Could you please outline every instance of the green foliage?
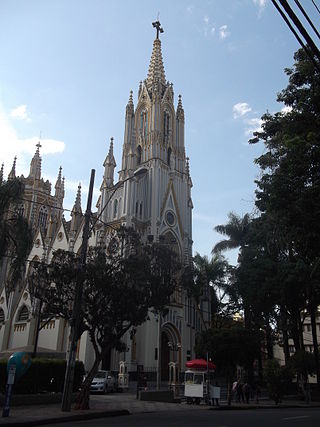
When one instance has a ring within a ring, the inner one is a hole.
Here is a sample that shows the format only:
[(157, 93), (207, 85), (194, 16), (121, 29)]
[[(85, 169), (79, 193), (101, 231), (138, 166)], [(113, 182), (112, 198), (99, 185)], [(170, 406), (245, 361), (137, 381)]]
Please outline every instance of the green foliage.
[(288, 364), (291, 368), (293, 372), (297, 373), (298, 375), (300, 374), (305, 378), (316, 373), (316, 361), (313, 353), (306, 352), (302, 350), (300, 350), (290, 357)]
[(247, 368), (251, 367), (255, 358), (259, 357), (261, 337), (260, 332), (250, 331), (236, 324), (228, 328), (210, 329), (202, 333), (197, 341), (195, 349), (197, 355), (206, 358), (207, 351), (217, 366), (217, 372), (230, 378), (235, 375), (236, 367), (238, 365)]
[(14, 287), (21, 279), (25, 271), (25, 265), (27, 257), (31, 249), (32, 241), (32, 232), (25, 218), (18, 213), (17, 209), (24, 191), (24, 187), (22, 183), (19, 179), (15, 179), (7, 181), (0, 181), (0, 259), (9, 256), (10, 262), (9, 278), (7, 282), (10, 288)]
[(61, 316), (68, 320), (72, 319), (72, 309), (76, 286), (80, 284), (83, 288), (80, 318), (81, 322), (78, 339), (83, 332), (87, 331), (95, 352), (95, 360), (91, 370), (86, 378), (82, 391), (83, 395), (87, 394), (91, 382), (100, 362), (112, 348), (123, 351), (122, 338), (126, 332), (134, 333), (136, 327), (144, 322), (147, 318), (151, 309), (157, 312), (162, 312), (170, 301), (170, 297), (179, 284), (179, 275), (181, 268), (173, 251), (165, 244), (160, 243), (149, 245), (142, 244), (138, 235), (131, 229), (120, 228), (116, 235), (114, 243), (106, 251), (103, 247), (89, 248), (85, 265), (81, 266), (75, 254), (60, 250), (55, 252), (52, 262), (49, 266), (42, 264), (36, 265), (33, 272), (29, 277), (30, 291), (33, 298), (41, 298), (44, 303), (44, 311), (41, 317)]
[[(31, 394), (47, 392), (62, 392), (65, 374), (66, 364), (66, 360), (34, 358), (36, 359), (32, 359), (32, 363), (29, 369), (23, 377), (19, 381), (15, 383), (14, 390), (14, 394)], [(77, 361), (75, 367), (74, 391), (77, 391), (80, 387), (85, 373), (84, 366), (82, 362)], [(0, 362), (0, 389), (4, 392), (6, 386), (7, 370), (7, 360), (2, 359)]]
[(276, 404), (280, 403), (283, 397), (289, 388), (293, 375), (293, 374), (290, 368), (286, 366), (281, 366), (277, 360), (273, 359), (272, 360), (268, 360), (264, 370), (264, 378), (267, 384), (268, 391), (270, 398), (274, 400)]

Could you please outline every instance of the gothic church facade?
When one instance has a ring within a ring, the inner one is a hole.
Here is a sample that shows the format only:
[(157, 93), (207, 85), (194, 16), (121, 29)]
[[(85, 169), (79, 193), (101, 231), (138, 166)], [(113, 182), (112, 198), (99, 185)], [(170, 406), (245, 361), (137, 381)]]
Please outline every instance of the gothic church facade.
[[(89, 245), (110, 244), (114, 236), (114, 229), (122, 225), (135, 228), (145, 242), (164, 240), (174, 248), (186, 265), (192, 262), (192, 211), (193, 207), (191, 195), (192, 182), (185, 150), (184, 132), (185, 120), (181, 95), (175, 108), (173, 85), (166, 80), (158, 29), (154, 42), (147, 77), (139, 86), (135, 107), (131, 91), (125, 113), (124, 139), (121, 165), (118, 182), (114, 178), (116, 163), (113, 152), (113, 138), (103, 165), (104, 171), (97, 207), (98, 221), (90, 238)], [(138, 365), (143, 365), (146, 369), (155, 370), (160, 356), (162, 373), (165, 379), (170, 360), (176, 362), (184, 371), (185, 362), (194, 356), (194, 346), (196, 335), (203, 327), (203, 318), (193, 300), (182, 290), (177, 290), (173, 296), (166, 316), (162, 318), (150, 313), (149, 320), (139, 327), (133, 339), (125, 337), (127, 352), (120, 354), (113, 352), (105, 363), (106, 368), (118, 370), (120, 360), (127, 360), (129, 371), (136, 371)], [(26, 184), (26, 195), (21, 206), (34, 229), (34, 245), (28, 259), (50, 261), (55, 250), (59, 248), (78, 252), (81, 246), (83, 221), (81, 206), (81, 189), (79, 185), (70, 221), (66, 222), (62, 214), (63, 210), (64, 185), (60, 169), (55, 187), (55, 194), (51, 197), (50, 184), (41, 180), (41, 160), (38, 146), (30, 168), (30, 175), (24, 179)], [(28, 289), (24, 288), (10, 295), (6, 295), (4, 275), (1, 279), (0, 298), (0, 342), (2, 354), (16, 348), (31, 348), (35, 339), (35, 321)], [(54, 319), (40, 331), (38, 344), (41, 351), (54, 353), (64, 358), (68, 341), (69, 327), (63, 319)], [(78, 358), (83, 360), (88, 370), (93, 360), (93, 352), (88, 337), (84, 334), (78, 347)], [(14, 166), (8, 179), (15, 175)], [(208, 313), (208, 306), (204, 313)]]

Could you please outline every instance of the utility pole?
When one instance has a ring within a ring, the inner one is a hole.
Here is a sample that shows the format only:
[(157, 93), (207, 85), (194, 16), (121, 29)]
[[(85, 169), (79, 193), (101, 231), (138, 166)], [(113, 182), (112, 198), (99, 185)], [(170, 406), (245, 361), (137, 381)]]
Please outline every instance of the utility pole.
[(69, 413), (71, 409), (71, 404), (74, 378), (76, 355), (77, 345), (79, 338), (80, 317), (81, 313), (82, 299), (83, 289), (82, 272), (86, 263), (87, 249), (89, 236), (89, 232), (91, 212), (93, 189), (95, 174), (95, 170), (91, 169), (91, 174), (87, 204), (85, 215), (85, 220), (82, 239), (82, 245), (79, 263), (78, 274), (73, 305), (73, 313), (71, 321), (71, 327), (69, 341), (69, 352), (67, 362), (64, 385), (61, 410)]

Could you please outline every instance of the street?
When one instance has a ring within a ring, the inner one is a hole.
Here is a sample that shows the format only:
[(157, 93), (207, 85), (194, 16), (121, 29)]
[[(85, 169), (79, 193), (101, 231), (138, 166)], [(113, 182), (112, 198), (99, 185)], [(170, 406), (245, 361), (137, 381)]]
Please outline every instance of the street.
[(51, 424), (52, 427), (75, 426), (83, 427), (88, 426), (106, 426), (154, 427), (193, 427), (199, 425), (202, 427), (259, 427), (278, 427), (282, 426), (313, 427), (318, 427), (320, 424), (320, 408), (312, 408), (302, 409), (298, 408), (296, 409), (263, 409), (241, 410), (223, 410), (219, 411), (211, 410), (195, 410), (172, 412), (137, 413), (132, 415), (91, 420), (85, 421)]

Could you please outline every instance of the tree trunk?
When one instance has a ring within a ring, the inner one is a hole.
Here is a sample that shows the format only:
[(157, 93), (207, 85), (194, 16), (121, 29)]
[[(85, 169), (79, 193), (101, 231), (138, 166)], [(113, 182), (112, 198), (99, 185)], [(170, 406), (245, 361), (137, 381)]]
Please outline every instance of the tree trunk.
[(98, 371), (99, 365), (101, 361), (101, 355), (98, 356), (96, 355), (95, 361), (82, 386), (79, 394), (76, 401), (74, 409), (81, 410), (85, 410), (90, 409), (89, 405), (90, 395), (90, 387), (93, 379), (97, 371)]
[(284, 307), (281, 307), (281, 326), (283, 338), (283, 348), (285, 359), (285, 363), (287, 363), (290, 357), (289, 347), (288, 340), (288, 325), (286, 312)]
[(268, 360), (274, 359), (273, 358), (274, 354), (273, 353), (273, 346), (272, 333), (271, 328), (269, 323), (269, 319), (267, 319), (266, 322), (266, 340), (267, 354)]
[(317, 335), (316, 312), (317, 314), (316, 304), (314, 304), (313, 296), (311, 296), (310, 301), (310, 309), (309, 307), (311, 323), (312, 335), (313, 345), (314, 349), (313, 350), (316, 366), (316, 371), (318, 388), (320, 388), (320, 370), (319, 355), (319, 351)]

